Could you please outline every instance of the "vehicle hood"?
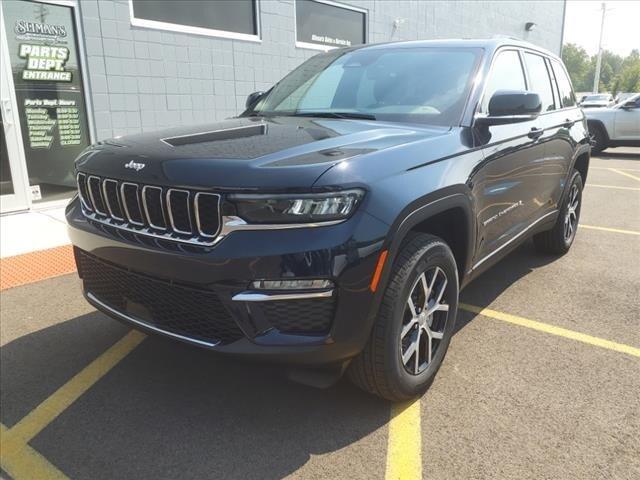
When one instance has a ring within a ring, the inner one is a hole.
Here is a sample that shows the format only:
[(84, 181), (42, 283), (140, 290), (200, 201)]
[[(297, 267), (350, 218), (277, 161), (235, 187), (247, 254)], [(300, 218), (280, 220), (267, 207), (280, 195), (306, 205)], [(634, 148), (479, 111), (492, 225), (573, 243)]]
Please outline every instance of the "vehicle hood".
[(111, 139), (91, 146), (78, 157), (76, 164), (77, 170), (98, 175), (141, 183), (210, 189), (274, 189), (308, 188), (328, 169), (340, 162), (404, 144), (444, 135), (448, 130), (441, 128), (431, 128), (373, 121), (282, 116), (278, 117), (242, 117), (205, 125), (178, 128)]
[(616, 109), (603, 107), (599, 108), (583, 108), (583, 112), (588, 119), (604, 119), (609, 118), (615, 115)]

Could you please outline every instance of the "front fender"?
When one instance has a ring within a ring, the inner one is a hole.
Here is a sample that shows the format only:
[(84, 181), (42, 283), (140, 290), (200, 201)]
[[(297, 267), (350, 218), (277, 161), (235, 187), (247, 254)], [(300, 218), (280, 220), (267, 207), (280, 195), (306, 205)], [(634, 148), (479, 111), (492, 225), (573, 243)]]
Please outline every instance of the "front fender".
[(394, 263), (409, 232), (420, 223), (448, 210), (458, 208), (464, 212), (467, 233), (465, 259), (464, 265), (460, 269), (461, 274), (460, 279), (461, 286), (465, 283), (466, 272), (470, 271), (476, 237), (475, 215), (470, 191), (466, 185), (455, 185), (429, 194), (416, 200), (403, 209), (391, 226), (381, 250), (388, 252), (370, 310), (371, 322), (377, 312), (392, 272)]

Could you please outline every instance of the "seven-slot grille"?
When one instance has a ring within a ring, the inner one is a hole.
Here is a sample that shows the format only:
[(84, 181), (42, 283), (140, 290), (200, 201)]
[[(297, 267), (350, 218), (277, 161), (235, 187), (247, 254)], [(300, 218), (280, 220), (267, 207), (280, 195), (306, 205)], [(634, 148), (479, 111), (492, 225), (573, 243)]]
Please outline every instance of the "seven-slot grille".
[(220, 195), (207, 192), (196, 192), (189, 190), (140, 184), (92, 175), (81, 172), (77, 174), (78, 190), (84, 213), (90, 219), (129, 231), (159, 238), (200, 245), (212, 245), (216, 242), (220, 229)]

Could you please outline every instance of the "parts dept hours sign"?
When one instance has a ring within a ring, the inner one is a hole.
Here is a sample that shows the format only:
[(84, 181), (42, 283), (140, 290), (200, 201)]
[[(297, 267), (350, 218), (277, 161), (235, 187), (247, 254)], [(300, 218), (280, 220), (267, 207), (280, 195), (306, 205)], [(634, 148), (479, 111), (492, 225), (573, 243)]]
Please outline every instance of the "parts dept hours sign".
[(40, 184), (72, 186), (76, 183), (73, 174), (73, 160), (90, 142), (83, 84), (74, 25), (73, 7), (31, 1), (17, 0), (3, 3), (3, 11), (16, 96), (19, 112), (28, 173), (31, 185)]

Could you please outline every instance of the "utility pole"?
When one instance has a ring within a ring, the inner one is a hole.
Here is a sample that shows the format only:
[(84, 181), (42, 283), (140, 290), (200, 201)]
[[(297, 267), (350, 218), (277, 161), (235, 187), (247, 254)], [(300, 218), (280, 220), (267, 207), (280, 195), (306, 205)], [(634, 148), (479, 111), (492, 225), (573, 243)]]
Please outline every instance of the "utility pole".
[(599, 87), (599, 82), (601, 69), (602, 53), (602, 46), (604, 26), (605, 17), (606, 9), (606, 3), (602, 1), (601, 8), (602, 11), (601, 16), (601, 22), (599, 42), (598, 53), (595, 73), (593, 87), (593, 93), (598, 93)]

